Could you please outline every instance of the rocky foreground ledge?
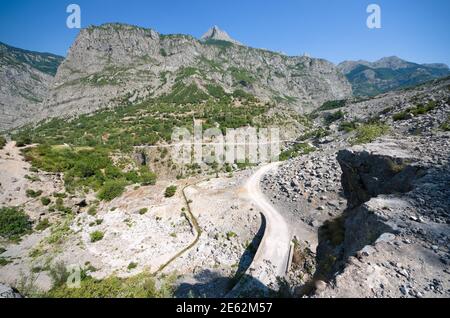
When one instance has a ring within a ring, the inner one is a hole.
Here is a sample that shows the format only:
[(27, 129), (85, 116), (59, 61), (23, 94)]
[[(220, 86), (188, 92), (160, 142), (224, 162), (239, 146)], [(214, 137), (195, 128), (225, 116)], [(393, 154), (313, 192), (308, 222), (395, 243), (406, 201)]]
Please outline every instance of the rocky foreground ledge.
[(450, 226), (450, 182), (449, 155), (450, 137), (444, 135), (438, 137), (412, 138), (401, 140), (382, 140), (378, 142), (339, 151), (337, 157), (342, 170), (342, 184), (348, 203), (347, 208), (341, 216), (330, 221), (319, 229), (319, 243), (316, 256), (318, 270), (315, 277), (322, 279), (316, 286), (315, 297), (450, 297)]

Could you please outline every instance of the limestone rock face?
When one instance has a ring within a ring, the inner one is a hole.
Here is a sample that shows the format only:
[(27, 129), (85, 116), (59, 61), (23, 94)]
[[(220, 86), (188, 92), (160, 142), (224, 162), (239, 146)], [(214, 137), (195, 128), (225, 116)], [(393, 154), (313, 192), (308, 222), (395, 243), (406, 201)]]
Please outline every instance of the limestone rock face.
[(409, 164), (414, 160), (410, 155), (403, 150), (398, 148), (398, 144), (385, 142), (383, 143), (375, 143), (364, 146), (358, 146), (348, 149), (342, 150), (338, 152), (337, 159), (343, 172), (342, 177), (342, 185), (350, 207), (359, 205), (380, 194), (388, 194), (396, 192), (404, 193), (412, 190), (412, 183), (420, 171), (420, 167)]
[(22, 297), (19, 293), (9, 286), (5, 285), (0, 283), (0, 298), (22, 298)]
[[(448, 182), (449, 178), (448, 165), (443, 159), (448, 157), (448, 137), (437, 138), (431, 140), (424, 138), (418, 143), (407, 140), (382, 139), (376, 142), (339, 151), (337, 158), (343, 172), (342, 183), (349, 205), (342, 217), (342, 240), (336, 248), (326, 241), (319, 242), (318, 254), (323, 256), (334, 252), (337, 260), (333, 265), (338, 274), (331, 278), (332, 283), (324, 290), (316, 290), (318, 297), (448, 297), (445, 292), (448, 288), (448, 276), (446, 268), (448, 253), (439, 252), (439, 244), (448, 244), (442, 238), (449, 236), (448, 221), (441, 218), (440, 214), (447, 216), (444, 206), (448, 206), (449, 199)], [(431, 161), (424, 157), (420, 152), (428, 152), (434, 157)], [(429, 289), (430, 281), (435, 282), (437, 288)], [(427, 266), (423, 269), (424, 258)]]
[(222, 30), (217, 26), (214, 26), (208, 30), (201, 38), (201, 40), (207, 41), (208, 40), (212, 40), (225, 41), (240, 45), (242, 45), (241, 43), (231, 38), (228, 34), (228, 33)]
[(351, 256), (365, 246), (372, 244), (384, 233), (394, 232), (396, 227), (387, 221), (392, 218), (387, 211), (387, 206), (399, 210), (406, 207), (407, 203), (394, 197), (390, 197), (387, 195), (405, 193), (412, 191), (414, 187), (414, 183), (424, 175), (426, 170), (410, 151), (414, 146), (405, 142), (400, 143), (387, 139), (365, 145), (349, 148), (338, 152), (337, 159), (343, 171), (341, 181), (348, 204), (348, 208), (345, 217), (345, 234), (343, 242), (343, 250), (346, 257)]
[(224, 32), (215, 27), (204, 36), (204, 40), (198, 40), (188, 35), (162, 35), (153, 30), (120, 24), (107, 24), (102, 26), (83, 29), (70, 49), (67, 57), (59, 68), (45, 103), (45, 111), (41, 117), (72, 115), (91, 112), (101, 108), (133, 103), (167, 94), (180, 87), (194, 85), (206, 93), (209, 85), (219, 86), (230, 93), (236, 90), (242, 90), (255, 96), (264, 101), (274, 101), (281, 104), (288, 104), (300, 111), (313, 109), (327, 100), (343, 99), (352, 95), (349, 83), (333, 64), (325, 60), (306, 57), (290, 57), (264, 50), (237, 45)]
[(1, 90), (0, 95), (2, 119), (1, 128), (6, 129), (21, 126), (31, 121), (35, 122), (52, 117), (65, 117), (94, 112), (99, 109), (137, 103), (141, 101), (162, 96), (184, 87), (194, 87), (207, 94), (211, 85), (218, 86), (228, 93), (239, 90), (253, 95), (264, 102), (274, 102), (281, 105), (287, 105), (301, 112), (312, 110), (326, 101), (346, 98), (352, 95), (350, 84), (338, 69), (331, 63), (325, 60), (306, 57), (290, 57), (265, 50), (243, 46), (217, 27), (213, 27), (199, 40), (187, 35), (163, 35), (153, 30), (122, 24), (106, 24), (81, 30), (63, 62), (60, 57), (43, 54), (20, 59), (20, 63), (6, 63), (13, 55), (10, 50), (3, 52), (0, 73)]
[(33, 52), (19, 49), (0, 43), (0, 131), (19, 126), (24, 124), (33, 119), (34, 115), (39, 112), (40, 104), (47, 96), (48, 89), (58, 66), (63, 58), (55, 55), (50, 54)]

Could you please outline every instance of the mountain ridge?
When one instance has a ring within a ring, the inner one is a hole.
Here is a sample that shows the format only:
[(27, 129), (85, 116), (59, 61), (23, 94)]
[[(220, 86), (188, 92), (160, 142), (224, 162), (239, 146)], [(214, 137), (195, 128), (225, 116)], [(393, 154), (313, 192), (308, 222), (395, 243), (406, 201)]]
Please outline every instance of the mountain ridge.
[(0, 93), (0, 131), (25, 124), (33, 119), (35, 114), (39, 111), (39, 105), (47, 96), (48, 90), (59, 65), (62, 61), (63, 57), (54, 54), (37, 52), (17, 48), (0, 42), (0, 82), (1, 86)]
[[(0, 44), (0, 49), (10, 53), (0, 55), (1, 60), (8, 61), (21, 54), (32, 57), (19, 59), (17, 63), (24, 73), (37, 72), (46, 78), (31, 86), (39, 90), (38, 95), (31, 94), (31, 98), (20, 99), (11, 92), (24, 91), (17, 84), (9, 90), (8, 104), (2, 107), (4, 122), (0, 125), (0, 129), (7, 129), (19, 126), (31, 121), (38, 121), (53, 117), (74, 116), (93, 112), (100, 109), (132, 104), (149, 99), (162, 98), (166, 101), (178, 95), (176, 102), (201, 101), (213, 97), (208, 90), (218, 87), (228, 94), (238, 91), (254, 96), (264, 102), (290, 107), (300, 113), (312, 111), (326, 101), (347, 99), (353, 95), (373, 95), (421, 83), (450, 73), (446, 64), (419, 64), (403, 60), (395, 56), (385, 57), (373, 62), (363, 61), (344, 61), (336, 66), (323, 59), (306, 56), (290, 56), (267, 50), (245, 46), (233, 39), (217, 26), (212, 27), (199, 39), (185, 34), (161, 34), (153, 29), (122, 23), (107, 23), (97, 26), (92, 26), (82, 29), (70, 48), (65, 58), (49, 53), (42, 53), (24, 50)], [(3, 72), (7, 72), (7, 65), (12, 64), (3, 62)], [(19, 104), (17, 113), (14, 109), (15, 104)], [(3, 82), (10, 81), (4, 75)], [(39, 63), (43, 58), (45, 63)]]
[(345, 74), (352, 86), (355, 95), (359, 96), (370, 95), (375, 95), (392, 90), (408, 87), (423, 83), (430, 80), (446, 76), (450, 74), (450, 69), (445, 63), (436, 63), (420, 64), (404, 60), (396, 56), (385, 57), (373, 62), (369, 62), (364, 60), (352, 61), (343, 61), (337, 65), (338, 69)]
[(258, 98), (262, 101), (291, 104), (300, 111), (310, 110), (330, 99), (342, 99), (351, 96), (350, 84), (331, 62), (305, 57), (288, 57), (274, 52), (238, 45), (232, 42), (210, 38), (205, 41), (197, 39), (189, 35), (175, 34), (164, 35), (150, 29), (115, 23), (83, 28), (72, 45), (66, 58), (59, 68), (48, 98), (45, 102), (45, 112), (41, 115), (50, 117), (54, 114), (73, 115), (78, 112), (89, 112), (106, 107), (113, 107), (122, 103), (133, 103), (140, 100), (159, 97), (170, 94), (175, 90), (190, 86), (196, 93), (207, 93), (208, 85), (220, 86), (226, 92), (231, 93), (236, 90), (241, 90)]
[[(22, 58), (23, 62), (36, 69), (53, 76), (56, 74), (57, 68), (64, 58), (64, 57), (59, 55), (47, 52), (41, 52), (24, 49), (12, 46), (0, 41), (0, 59), (4, 59), (8, 58), (5, 51), (9, 51), (9, 57)], [(39, 59), (44, 60), (44, 64), (39, 64)]]

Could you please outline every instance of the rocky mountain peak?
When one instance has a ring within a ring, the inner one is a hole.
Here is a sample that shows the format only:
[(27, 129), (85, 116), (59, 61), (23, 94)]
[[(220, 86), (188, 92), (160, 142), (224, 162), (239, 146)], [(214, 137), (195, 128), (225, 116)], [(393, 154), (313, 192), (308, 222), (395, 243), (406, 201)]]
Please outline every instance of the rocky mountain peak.
[(215, 25), (209, 29), (201, 38), (201, 40), (217, 40), (230, 42), (236, 44), (241, 45), (241, 43), (235, 40), (229, 36), (227, 32), (222, 30), (216, 25)]

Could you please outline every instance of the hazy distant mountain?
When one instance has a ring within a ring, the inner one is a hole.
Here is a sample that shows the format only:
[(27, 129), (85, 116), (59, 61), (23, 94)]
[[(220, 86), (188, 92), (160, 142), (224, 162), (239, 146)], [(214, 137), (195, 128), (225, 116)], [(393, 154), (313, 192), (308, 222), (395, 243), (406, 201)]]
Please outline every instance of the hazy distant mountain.
[(34, 52), (16, 48), (10, 46), (0, 42), (0, 131), (8, 128), (26, 123), (36, 112), (36, 106), (46, 98), (49, 86), (56, 72), (58, 67), (64, 58), (53, 54)]
[(450, 74), (450, 70), (448, 66), (444, 64), (419, 64), (406, 61), (394, 56), (390, 57), (386, 57), (374, 62), (370, 62), (361, 60), (357, 61), (344, 61), (337, 66), (346, 76), (352, 85), (353, 93), (358, 96), (373, 95), (397, 89), (415, 85), (437, 78), (446, 76)]

